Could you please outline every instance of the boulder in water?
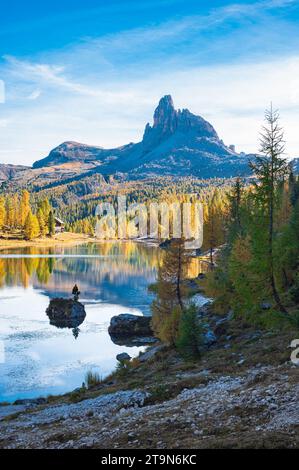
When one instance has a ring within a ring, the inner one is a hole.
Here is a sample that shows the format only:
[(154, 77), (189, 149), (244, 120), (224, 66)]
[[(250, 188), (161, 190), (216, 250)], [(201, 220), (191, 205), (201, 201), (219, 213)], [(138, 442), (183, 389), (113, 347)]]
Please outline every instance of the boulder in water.
[(153, 332), (151, 326), (151, 317), (140, 316), (129, 314), (121, 314), (111, 318), (110, 325), (108, 331), (113, 341), (119, 344), (119, 340), (124, 340), (136, 338), (153, 337)]
[(71, 299), (55, 298), (50, 301), (50, 303), (46, 311), (46, 313), (50, 320), (50, 324), (55, 326), (59, 328), (76, 328), (83, 323), (86, 316), (85, 308), (81, 303), (75, 300)]

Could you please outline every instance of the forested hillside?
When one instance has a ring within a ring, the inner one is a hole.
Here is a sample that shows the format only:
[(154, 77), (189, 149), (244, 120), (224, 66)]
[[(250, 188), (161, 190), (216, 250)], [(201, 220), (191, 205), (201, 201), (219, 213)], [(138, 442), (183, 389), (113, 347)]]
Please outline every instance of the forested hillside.
[(15, 238), (23, 238), (27, 240), (31, 240), (40, 236), (43, 237), (47, 235), (51, 236), (54, 235), (55, 228), (54, 223), (54, 212), (47, 198), (40, 199), (36, 204), (32, 204), (32, 200), (30, 200), (30, 193), (24, 189), (20, 194), (9, 195), (0, 197), (0, 229), (4, 235), (8, 235), (15, 236)]
[[(203, 278), (198, 279), (198, 286), (213, 300), (213, 311), (221, 315), (231, 312), (231, 319), (268, 329), (274, 328), (299, 328), (299, 279), (298, 275), (299, 257), (299, 182), (287, 160), (283, 158), (284, 146), (283, 132), (279, 125), (279, 114), (272, 110), (266, 112), (266, 122), (261, 139), (261, 150), (264, 156), (257, 156), (251, 165), (256, 177), (251, 184), (245, 185), (238, 178), (230, 188), (214, 189), (208, 196), (208, 202), (206, 206), (204, 245), (210, 252), (210, 268)], [(198, 321), (197, 309), (188, 299), (187, 268), (190, 260), (185, 248), (183, 240), (175, 240), (170, 246), (159, 269), (157, 282), (153, 289), (157, 297), (153, 305), (153, 326), (158, 337), (163, 341), (178, 348), (184, 354), (195, 356), (201, 353), (202, 326)], [(215, 261), (213, 254), (215, 248), (221, 246)]]

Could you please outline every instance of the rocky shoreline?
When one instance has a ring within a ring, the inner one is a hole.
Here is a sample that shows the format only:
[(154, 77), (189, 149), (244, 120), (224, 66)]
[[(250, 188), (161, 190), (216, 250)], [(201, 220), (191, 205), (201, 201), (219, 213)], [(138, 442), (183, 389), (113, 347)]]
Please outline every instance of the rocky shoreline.
[[(65, 395), (31, 400), (18, 400), (14, 405), (0, 406), (0, 448), (67, 448), (147, 448), (151, 449), (180, 448), (298, 448), (299, 408), (297, 398), (299, 394), (298, 367), (291, 362), (289, 346), (296, 332), (288, 331), (274, 331), (266, 333), (234, 319), (231, 312), (221, 316), (213, 311), (213, 303), (198, 298), (198, 315), (204, 327), (204, 340), (201, 360), (186, 362), (173, 350), (160, 343), (154, 337), (148, 317), (123, 314), (112, 318), (109, 329), (112, 339), (122, 344), (138, 340), (151, 345), (134, 360), (126, 354), (119, 354), (119, 368), (104, 380), (89, 387), (85, 386)], [(78, 320), (84, 313), (77, 301), (65, 300), (61, 311), (61, 299), (54, 299), (48, 310), (49, 318), (65, 321), (65, 309)]]
[[(56, 448), (61, 449), (84, 448), (195, 448), (284, 447), (293, 448), (298, 446), (298, 428), (299, 420), (296, 396), (299, 392), (299, 384), (295, 381), (294, 370), (282, 365), (278, 367), (262, 367), (251, 368), (243, 374), (214, 377), (206, 375), (207, 384), (201, 384), (189, 389), (185, 389), (174, 398), (150, 405), (151, 393), (141, 389), (121, 391), (101, 396), (74, 404), (65, 404), (27, 409), (19, 407), (16, 416), (5, 416), (0, 408), (1, 431), (0, 448)], [(203, 378), (204, 373), (192, 374), (193, 379)]]
[(298, 448), (299, 409), (298, 404), (299, 388), (298, 367), (291, 362), (289, 346), (296, 333), (292, 331), (274, 331), (266, 334), (245, 324), (232, 320), (230, 314), (221, 316), (212, 312), (212, 306), (201, 307), (201, 315), (209, 317), (209, 327), (217, 339), (206, 347), (201, 359), (194, 362), (184, 362), (175, 351), (158, 343), (150, 347), (137, 358), (127, 361), (113, 374), (99, 384), (58, 397), (32, 401), (19, 401), (17, 405), (0, 406), (0, 448), (149, 448), (153, 449), (182, 448)]

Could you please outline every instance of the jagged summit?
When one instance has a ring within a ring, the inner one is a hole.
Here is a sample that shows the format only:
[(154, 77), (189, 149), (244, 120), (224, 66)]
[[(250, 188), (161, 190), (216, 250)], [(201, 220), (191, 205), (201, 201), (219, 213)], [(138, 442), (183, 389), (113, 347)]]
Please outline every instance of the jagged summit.
[(193, 114), (187, 109), (179, 110), (175, 110), (171, 95), (165, 95), (160, 101), (154, 113), (154, 121), (152, 126), (148, 123), (146, 126), (143, 138), (143, 145), (146, 151), (177, 132), (180, 132), (186, 134), (191, 132), (198, 137), (203, 137), (218, 138), (216, 131), (210, 124), (201, 117)]
[(153, 128), (159, 128), (173, 130), (176, 124), (176, 112), (174, 108), (172, 97), (170, 95), (166, 95), (161, 98), (157, 107), (154, 113), (154, 121)]
[(162, 175), (185, 176), (190, 175), (207, 178), (212, 177), (223, 177), (249, 174), (248, 163), (248, 156), (236, 153), (234, 146), (227, 147), (220, 138), (212, 125), (202, 117), (193, 114), (188, 109), (176, 110), (171, 95), (165, 95), (160, 100), (154, 112), (153, 125), (147, 124), (142, 139), (139, 143), (126, 145), (112, 149), (104, 149), (100, 147), (94, 147), (74, 142), (65, 142), (51, 151), (48, 157), (34, 163), (34, 168), (41, 168), (75, 162), (79, 162), (96, 167), (96, 171), (105, 175), (110, 175), (120, 172), (134, 178), (141, 178), (151, 175)]

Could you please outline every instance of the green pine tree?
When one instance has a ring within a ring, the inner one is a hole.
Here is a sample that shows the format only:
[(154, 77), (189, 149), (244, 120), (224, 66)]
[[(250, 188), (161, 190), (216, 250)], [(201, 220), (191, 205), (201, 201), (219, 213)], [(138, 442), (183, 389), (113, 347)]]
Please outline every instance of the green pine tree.
[(55, 220), (54, 215), (52, 209), (49, 213), (48, 220), (48, 230), (49, 234), (51, 237), (54, 236), (55, 232)]

